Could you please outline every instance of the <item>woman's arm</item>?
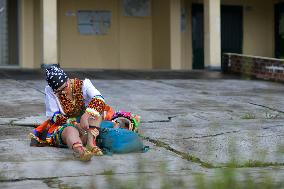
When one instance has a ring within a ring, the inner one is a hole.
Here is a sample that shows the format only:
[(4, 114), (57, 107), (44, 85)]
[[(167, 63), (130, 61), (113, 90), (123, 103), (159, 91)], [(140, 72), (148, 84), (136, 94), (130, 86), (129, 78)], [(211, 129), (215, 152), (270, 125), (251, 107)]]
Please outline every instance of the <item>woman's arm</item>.
[(70, 123), (70, 120), (68, 120), (68, 117), (64, 115), (61, 111), (56, 99), (56, 97), (53, 92), (51, 88), (48, 86), (46, 86), (45, 91), (45, 98), (46, 112), (46, 116), (49, 117), (52, 122), (57, 124), (58, 125), (62, 125), (68, 122), (69, 121)]
[(103, 97), (99, 91), (95, 88), (89, 79), (85, 79), (83, 83), (83, 95), (85, 99), (86, 102), (88, 102), (88, 105), (84, 114), (82, 115), (80, 123), (82, 128), (88, 129), (89, 127), (89, 121), (88, 121), (90, 117), (98, 118), (99, 117), (103, 114), (105, 107), (105, 102)]

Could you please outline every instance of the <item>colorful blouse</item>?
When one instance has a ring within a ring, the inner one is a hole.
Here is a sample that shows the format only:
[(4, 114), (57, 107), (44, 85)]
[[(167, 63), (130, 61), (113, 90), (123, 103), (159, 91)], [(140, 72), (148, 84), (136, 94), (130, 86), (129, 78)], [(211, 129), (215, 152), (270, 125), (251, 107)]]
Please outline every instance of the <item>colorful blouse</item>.
[(61, 125), (65, 123), (69, 123), (71, 121), (76, 117), (81, 116), (85, 111), (87, 109), (89, 113), (92, 112), (97, 112), (101, 114), (104, 111), (96, 104), (101, 101), (104, 102), (104, 99), (100, 92), (95, 88), (89, 79), (81, 80), (75, 79), (71, 81), (73, 97), (73, 102), (68, 98), (67, 98), (66, 94), (60, 94), (58, 97), (48, 85), (45, 89), (46, 98), (45, 96), (46, 112), (46, 116), (50, 118), (51, 120), (59, 125)]

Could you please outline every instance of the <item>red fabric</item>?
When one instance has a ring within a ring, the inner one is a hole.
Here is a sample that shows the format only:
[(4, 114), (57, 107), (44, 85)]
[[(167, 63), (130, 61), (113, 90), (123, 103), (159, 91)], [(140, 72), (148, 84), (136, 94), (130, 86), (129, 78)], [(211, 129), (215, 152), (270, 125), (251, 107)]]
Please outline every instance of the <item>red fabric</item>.
[(50, 127), (50, 120), (45, 120), (47, 121), (44, 121), (41, 125), (37, 126), (35, 130), (39, 132), (39, 133), (43, 133), (42, 132)]
[(105, 110), (107, 113), (106, 112), (105, 120), (111, 121), (113, 116), (115, 113), (113, 108), (109, 106), (107, 106), (106, 105)]

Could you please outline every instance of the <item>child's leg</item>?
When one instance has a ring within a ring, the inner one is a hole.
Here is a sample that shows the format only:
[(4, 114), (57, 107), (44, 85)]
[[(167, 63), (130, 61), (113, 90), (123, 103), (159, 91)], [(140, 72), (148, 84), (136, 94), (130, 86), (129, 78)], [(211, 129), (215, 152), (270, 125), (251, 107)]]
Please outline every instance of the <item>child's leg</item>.
[[(96, 144), (96, 138), (99, 134), (99, 128), (102, 121), (102, 117), (100, 116), (101, 117), (91, 118), (89, 120), (89, 125), (90, 127), (88, 132), (87, 147), (94, 155), (103, 155), (102, 151), (101, 150)], [(92, 128), (95, 126), (97, 128)]]
[[(89, 124), (90, 128), (88, 132), (88, 134), (87, 145), (91, 147), (96, 146), (96, 138), (99, 134), (99, 130), (97, 128), (99, 128), (102, 121), (102, 116), (98, 117), (90, 117), (88, 121), (89, 121)], [(92, 126), (95, 126), (96, 128), (92, 128)]]

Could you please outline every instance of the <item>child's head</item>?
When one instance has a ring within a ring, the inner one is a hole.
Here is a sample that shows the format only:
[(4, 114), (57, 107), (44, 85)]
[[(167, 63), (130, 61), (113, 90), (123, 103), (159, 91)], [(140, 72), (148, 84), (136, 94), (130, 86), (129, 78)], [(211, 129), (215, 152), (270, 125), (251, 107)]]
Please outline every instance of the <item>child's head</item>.
[(138, 132), (138, 127), (140, 123), (141, 119), (141, 117), (137, 115), (131, 113), (131, 112), (117, 111), (113, 117), (112, 116), (112, 121), (117, 122), (115, 123), (119, 126), (118, 127), (127, 129), (133, 131)]
[(100, 127), (100, 125), (102, 121), (102, 116), (101, 115), (99, 116), (90, 116), (88, 120), (89, 124), (89, 126), (93, 126)]

